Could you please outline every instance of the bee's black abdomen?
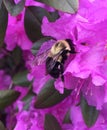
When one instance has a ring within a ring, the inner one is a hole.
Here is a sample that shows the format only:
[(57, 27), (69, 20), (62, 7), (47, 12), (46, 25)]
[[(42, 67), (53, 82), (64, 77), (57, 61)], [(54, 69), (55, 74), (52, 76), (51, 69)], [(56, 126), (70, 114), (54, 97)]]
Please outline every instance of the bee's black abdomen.
[(52, 70), (51, 69), (50, 75), (54, 78), (58, 78), (60, 74), (60, 70), (58, 68), (58, 64), (57, 62)]
[(46, 70), (47, 74), (49, 74), (54, 78), (58, 78), (61, 73), (61, 69), (58, 67), (60, 64), (60, 63), (53, 60), (53, 58), (49, 57), (46, 59)]

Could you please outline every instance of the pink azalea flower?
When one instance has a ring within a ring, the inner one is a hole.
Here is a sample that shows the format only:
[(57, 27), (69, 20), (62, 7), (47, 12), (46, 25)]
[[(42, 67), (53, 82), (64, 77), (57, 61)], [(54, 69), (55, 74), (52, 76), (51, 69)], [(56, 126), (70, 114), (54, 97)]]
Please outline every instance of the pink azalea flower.
[[(54, 115), (56, 119), (57, 119), (61, 126), (62, 126), (66, 129), (64, 130), (69, 130), (66, 128), (68, 128), (67, 126), (63, 124), (63, 120), (66, 113), (70, 108), (70, 106), (72, 103), (71, 96), (68, 97), (63, 101), (57, 105), (53, 107), (44, 109), (36, 109), (32, 106), (34, 105), (32, 101), (31, 106), (29, 110), (30, 111), (28, 111), (21, 109), (20, 110), (17, 114), (17, 123), (14, 129), (15, 130), (21, 129), (26, 130), (28, 129), (33, 130), (44, 130), (44, 124), (45, 114), (48, 114), (46, 113)], [(20, 107), (20, 105), (22, 106), (22, 104), (20, 104), (18, 103), (18, 107)]]
[(83, 93), (84, 93), (85, 98), (86, 98), (89, 105), (96, 106), (96, 109), (101, 110), (103, 106), (103, 105), (106, 101), (107, 93), (106, 91), (107, 87), (106, 85), (100, 86), (96, 86), (92, 83), (91, 78), (90, 76), (89, 78), (88, 78), (85, 80), (83, 80), (83, 84), (82, 88), (81, 88)]
[[(31, 49), (32, 45), (32, 43), (27, 36), (25, 32), (24, 23), (25, 7), (24, 10), (17, 16), (13, 16), (9, 15), (8, 24), (8, 26), (6, 32), (5, 41), (7, 50), (11, 51), (17, 46), (21, 47), (22, 50), (27, 50)], [(37, 2), (33, 0), (29, 0), (28, 2), (28, 0), (25, 2), (25, 6), (39, 6), (44, 8), (50, 11), (54, 11), (54, 9), (39, 2)], [(15, 0), (15, 3), (17, 3), (21, 0)]]
[(69, 117), (71, 117), (73, 128), (72, 130), (105, 130), (107, 127), (107, 122), (106, 122), (102, 113), (100, 113), (98, 118), (95, 124), (90, 128), (89, 128), (86, 126), (82, 116), (82, 114), (79, 106), (72, 106), (71, 109), (71, 114), (70, 112), (71, 116)]
[(73, 128), (72, 124), (63, 124), (62, 129), (65, 130), (72, 130)]
[(9, 20), (7, 29), (6, 34), (5, 41), (7, 50), (11, 50), (10, 51), (14, 49), (16, 46), (20, 46), (23, 50), (27, 50), (31, 48), (32, 44), (32, 43), (28, 38), (25, 32), (24, 25), (24, 21), (23, 16), (24, 18), (23, 14), (24, 16), (23, 12), (24, 13), (23, 11), (22, 13), (15, 17), (9, 15)]
[(39, 93), (39, 92), (43, 86), (46, 82), (47, 81), (51, 78), (50, 77), (49, 75), (46, 75), (46, 71), (44, 62), (43, 62), (39, 65), (37, 65), (36, 61), (40, 59), (39, 58), (33, 55), (32, 54), (30, 51), (24, 51), (23, 55), (26, 63), (26, 67), (28, 68), (29, 72), (29, 74), (27, 76), (28, 80), (31, 81), (33, 80), (33, 90), (35, 93)]
[(62, 39), (73, 38), (73, 31), (72, 31), (74, 27), (75, 22), (71, 16), (72, 15), (66, 15), (68, 16), (63, 16), (59, 19), (54, 22), (49, 22), (46, 17), (44, 17), (42, 27), (42, 33), (47, 36), (51, 36), (57, 39), (57, 40)]
[(36, 56), (32, 55), (33, 54), (29, 51), (24, 51), (24, 58), (26, 62), (26, 66), (29, 70), (29, 73), (27, 77), (29, 81), (33, 80), (33, 90), (35, 93), (39, 93), (39, 92), (43, 86), (46, 82), (47, 81), (51, 78), (53, 77), (49, 77), (51, 76), (47, 74), (46, 71), (45, 61), (48, 55), (47, 56), (47, 51), (49, 52), (48, 50), (50, 49), (54, 42), (55, 41), (51, 40), (49, 41), (44, 43), (41, 47)]
[(32, 130), (43, 130), (43, 124), (41, 123), (42, 119), (39, 114), (39, 113), (31, 111), (32, 112), (24, 111), (22, 112), (20, 112), (17, 116), (17, 123), (14, 129), (15, 130), (20, 130), (18, 129), (23, 130), (29, 130), (27, 129)]
[[(60, 93), (64, 93), (63, 92), (64, 87), (69, 89), (73, 89), (73, 91), (75, 103), (78, 98), (79, 100), (79, 95), (81, 91), (87, 100), (89, 105), (95, 106), (98, 110), (102, 110), (104, 105), (107, 101), (106, 85), (107, 83), (107, 52), (107, 23), (107, 3), (106, 5), (107, 0), (102, 1), (98, 0), (93, 0), (84, 1), (86, 0), (81, 0), (80, 3), (80, 7), (77, 14), (72, 15), (68, 14), (62, 13), (60, 18), (54, 22), (50, 22), (44, 17), (42, 26), (42, 30), (43, 34), (47, 36), (51, 36), (57, 39), (57, 40), (62, 39), (66, 39), (68, 38), (73, 40), (77, 53), (75, 57), (69, 61), (65, 67), (64, 76), (64, 82), (61, 81), (61, 79), (57, 79), (55, 83), (55, 87)], [(91, 130), (95, 129), (102, 130), (107, 127), (100, 126), (101, 124), (97, 127), (97, 126)], [(86, 129), (86, 126), (84, 126), (82, 121), (81, 125), (81, 129), (84, 130)], [(80, 128), (78, 127), (74, 129), (77, 130)]]
[(102, 72), (104, 67), (105, 64), (106, 66), (106, 60), (104, 59), (106, 54), (106, 50), (104, 44), (103, 45), (101, 44), (97, 44), (95, 45), (94, 43), (94, 46), (90, 46), (90, 48), (87, 52), (78, 54), (78, 56), (72, 61), (71, 62), (68, 66), (66, 70), (65, 71), (65, 75), (68, 72), (70, 72), (77, 77), (83, 78), (87, 78), (91, 73), (92, 77), (92, 80), (95, 85), (100, 86), (98, 85), (102, 85), (106, 82), (107, 78), (106, 73), (103, 74)]
[(106, 18), (107, 20), (107, 12), (106, 14), (107, 6), (107, 0), (102, 1), (98, 0), (90, 0), (84, 1), (86, 0), (82, 0), (80, 1), (80, 5), (77, 16), (78, 14), (85, 18), (90, 22), (93, 23), (91, 22), (97, 23), (105, 20)]

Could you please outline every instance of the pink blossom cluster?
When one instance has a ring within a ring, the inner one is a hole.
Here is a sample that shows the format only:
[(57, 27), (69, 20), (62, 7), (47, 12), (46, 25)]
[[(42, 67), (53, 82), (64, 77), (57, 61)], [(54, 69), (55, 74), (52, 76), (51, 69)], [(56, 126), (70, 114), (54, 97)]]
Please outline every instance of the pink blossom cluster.
[[(28, 89), (16, 85), (14, 89), (19, 91), (22, 94), (14, 104), (12, 108), (8, 108), (6, 111), (9, 113), (7, 117), (7, 126), (10, 127), (9, 121), (14, 120), (15, 124), (14, 130), (44, 130), (44, 125), (45, 115), (48, 113), (54, 115), (58, 121), (62, 129), (63, 130), (106, 130), (107, 128), (107, 88), (106, 90), (107, 84), (107, 24), (107, 0), (79, 0), (79, 11), (75, 14), (70, 14), (64, 13), (59, 11), (60, 18), (59, 18), (54, 22), (49, 22), (46, 16), (43, 19), (41, 28), (44, 36), (50, 36), (57, 40), (66, 39), (70, 39), (72, 40), (76, 50), (76, 54), (71, 54), (66, 61), (64, 68), (64, 74), (63, 72), (64, 79), (64, 83), (60, 78), (56, 79), (54, 85), (56, 90), (58, 90), (60, 94), (64, 94), (64, 88), (72, 90), (72, 93), (65, 99), (60, 103), (52, 107), (43, 109), (38, 109), (34, 108), (35, 97), (32, 99), (29, 110), (24, 110), (25, 105), (22, 99), (28, 93)], [(12, 51), (17, 45), (21, 48), (23, 52), (24, 62), (25, 60), (26, 67), (29, 71), (29, 74), (27, 76), (28, 80), (33, 82), (33, 93), (38, 94), (48, 80), (53, 79), (50, 75), (46, 75), (45, 63), (40, 64), (36, 64), (36, 60), (39, 59), (40, 63), (42, 57), (39, 57), (39, 55), (43, 50), (43, 52), (52, 46), (54, 39), (47, 42), (44, 42), (37, 54), (36, 58), (31, 52), (32, 43), (27, 36), (25, 32), (24, 25), (24, 18), (25, 8), (18, 16), (14, 17), (9, 14), (9, 20), (5, 38), (6, 48), (8, 51)], [(89, 128), (85, 123), (82, 114), (81, 110), (80, 105), (76, 105), (80, 102), (81, 97), (81, 93), (84, 96), (89, 105), (94, 106), (99, 112), (97, 120), (93, 126)], [(11, 84), (12, 80), (10, 76), (6, 74), (4, 70), (0, 70), (0, 89), (6, 89)], [(26, 6), (32, 5), (36, 6), (40, 6), (44, 7), (43, 3), (38, 5), (35, 1), (28, 0), (26, 2)], [(63, 120), (68, 110), (70, 112), (69, 116), (71, 123), (64, 123)], [(12, 118), (11, 116), (11, 112), (17, 108), (18, 110)]]
[[(105, 3), (107, 2), (106, 0), (104, 1), (97, 0), (91, 1), (87, 1), (81, 0), (80, 3), (80, 7), (77, 13), (77, 14), (72, 15), (66, 14), (61, 14), (61, 18), (56, 21), (57, 22), (51, 23), (45, 17), (43, 20), (42, 31), (44, 35), (51, 36), (57, 39), (57, 40), (62, 39), (68, 39), (66, 38), (72, 39), (77, 51), (77, 53), (74, 59), (69, 61), (69, 63), (65, 69), (64, 74), (65, 79), (65, 83), (66, 84), (61, 87), (65, 86), (70, 89), (70, 88), (74, 87), (72, 84), (72, 76), (76, 77), (78, 80), (78, 82), (80, 82), (78, 78), (82, 80), (80, 84), (85, 84), (85, 82), (89, 82), (86, 86), (84, 85), (81, 88), (83, 92), (84, 94), (94, 100), (94, 104), (93, 103), (89, 101), (90, 105), (95, 105), (98, 109), (101, 109), (104, 103), (106, 103), (106, 90), (107, 78), (106, 67), (107, 59), (106, 61), (107, 51), (107, 39), (106, 32), (107, 27), (106, 20), (107, 20), (106, 13), (102, 13), (103, 11), (106, 12), (107, 7)], [(101, 104), (99, 106), (99, 101), (98, 101), (91, 97), (96, 97), (100, 100), (103, 96), (103, 100)], [(103, 95), (102, 96), (99, 98), (99, 94)], [(101, 94), (101, 93), (102, 90), (105, 93)], [(80, 89), (80, 88), (76, 88), (76, 90)], [(96, 106), (95, 104), (97, 101)]]

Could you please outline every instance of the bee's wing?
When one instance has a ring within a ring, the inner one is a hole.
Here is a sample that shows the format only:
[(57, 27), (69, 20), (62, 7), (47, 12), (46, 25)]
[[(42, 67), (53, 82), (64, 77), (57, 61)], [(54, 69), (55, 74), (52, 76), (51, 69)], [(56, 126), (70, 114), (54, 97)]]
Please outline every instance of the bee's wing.
[(33, 65), (40, 65), (44, 63), (45, 63), (46, 60), (48, 56), (50, 50), (47, 50), (45, 51), (40, 54), (36, 55), (33, 61), (32, 60)]
[(50, 40), (44, 43), (43, 44), (34, 58), (32, 62), (34, 66), (35, 65), (40, 65), (44, 63), (45, 63), (45, 62), (47, 58), (49, 53), (52, 46), (56, 41), (54, 40)]
[[(43, 51), (42, 53), (38, 53), (33, 60), (33, 65), (40, 65), (46, 62), (46, 60), (50, 52), (50, 49), (52, 48), (48, 48), (48, 49)], [(62, 51), (61, 51), (55, 55), (52, 56), (53, 60), (54, 61), (50, 63), (52, 67), (53, 66), (54, 66), (60, 55), (61, 55)]]

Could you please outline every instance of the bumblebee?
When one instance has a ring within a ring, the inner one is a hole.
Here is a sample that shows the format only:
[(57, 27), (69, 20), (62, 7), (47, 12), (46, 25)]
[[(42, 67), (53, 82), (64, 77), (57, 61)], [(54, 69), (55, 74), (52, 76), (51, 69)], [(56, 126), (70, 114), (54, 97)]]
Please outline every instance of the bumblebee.
[(63, 73), (64, 71), (64, 64), (67, 58), (70, 54), (74, 54), (76, 53), (74, 45), (70, 39), (65, 39), (67, 40), (60, 40), (58, 41), (54, 44), (53, 45), (50, 50), (48, 54), (48, 57), (46, 59), (46, 73), (51, 75), (52, 77), (56, 79), (60, 77), (62, 77), (60, 78), (64, 81)]

